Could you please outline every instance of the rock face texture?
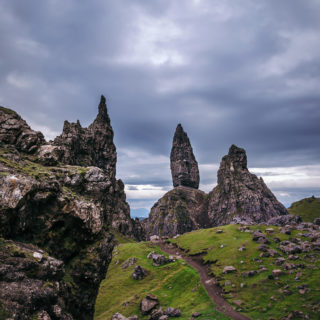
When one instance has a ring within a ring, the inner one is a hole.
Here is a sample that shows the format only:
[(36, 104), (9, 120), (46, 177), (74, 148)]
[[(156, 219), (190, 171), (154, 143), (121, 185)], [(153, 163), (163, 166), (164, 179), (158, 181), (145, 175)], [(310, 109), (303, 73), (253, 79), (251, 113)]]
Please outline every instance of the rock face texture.
[(54, 140), (54, 145), (62, 148), (64, 152), (61, 161), (66, 164), (86, 166), (95, 166), (107, 171), (109, 175), (115, 175), (116, 171), (116, 161), (117, 157), (116, 153), (116, 149), (113, 142), (113, 131), (110, 123), (110, 119), (107, 113), (106, 100), (104, 96), (101, 96), (98, 115), (92, 124), (87, 128), (82, 128), (80, 122), (74, 123), (64, 122), (63, 133)]
[(38, 149), (40, 145), (44, 144), (45, 142), (44, 138), (41, 132), (37, 132), (32, 130), (24, 120), (15, 112), (13, 110), (2, 107), (0, 107), (0, 141), (5, 144), (14, 145), (18, 151), (22, 151), (28, 153), (34, 153)]
[(124, 186), (121, 180), (115, 180), (116, 151), (113, 142), (113, 132), (106, 109), (104, 96), (102, 96), (97, 117), (87, 130), (78, 124), (68, 124), (59, 138), (55, 139), (54, 144), (46, 144), (42, 135), (31, 130), (25, 122), (13, 110), (0, 108), (1, 129), (0, 156), (0, 280), (0, 314), (4, 314), (5, 318), (20, 319), (74, 319), (85, 320), (93, 319), (94, 305), (100, 283), (105, 276), (109, 264), (111, 260), (114, 243), (112, 229), (132, 237), (143, 237), (139, 223), (131, 219), (128, 205), (125, 200)]
[(198, 164), (195, 158), (189, 139), (187, 135), (180, 124), (178, 124), (174, 135), (171, 153), (170, 156), (170, 161), (171, 171), (173, 182), (174, 187), (180, 186), (184, 186), (193, 188), (198, 189), (200, 180), (199, 175)]
[(234, 145), (229, 148), (229, 154), (222, 158), (218, 172), (218, 184), (209, 195), (208, 212), (209, 217), (214, 226), (240, 222), (263, 223), (274, 217), (287, 214), (285, 207), (279, 202), (265, 184), (262, 178), (258, 178), (247, 169), (247, 158), (245, 150)]
[(155, 203), (150, 212), (148, 220), (143, 220), (145, 227), (147, 236), (156, 235), (167, 236), (171, 237), (178, 234), (182, 234), (197, 229), (209, 227), (210, 223), (207, 211), (207, 206), (206, 195), (203, 191), (183, 186), (179, 186), (168, 192), (159, 200)]

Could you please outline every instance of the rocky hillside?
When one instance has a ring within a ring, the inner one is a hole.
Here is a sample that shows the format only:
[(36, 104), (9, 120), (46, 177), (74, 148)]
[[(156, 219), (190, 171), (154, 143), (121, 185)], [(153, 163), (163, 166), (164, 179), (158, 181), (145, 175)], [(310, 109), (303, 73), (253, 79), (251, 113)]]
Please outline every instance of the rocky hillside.
[(241, 222), (248, 223), (264, 223), (274, 217), (287, 214), (287, 210), (276, 198), (264, 182), (262, 178), (259, 179), (256, 175), (250, 173), (247, 167), (247, 158), (245, 150), (234, 145), (229, 148), (229, 154), (222, 158), (218, 172), (218, 184), (209, 195), (208, 212), (210, 219), (214, 225), (224, 225), (232, 222), (237, 223)]
[(148, 218), (142, 221), (147, 236), (155, 235), (171, 237), (175, 235), (198, 229), (238, 222), (253, 223), (265, 223), (271, 218), (287, 214), (287, 210), (275, 197), (262, 180), (257, 178), (254, 174), (250, 173), (247, 167), (247, 159), (245, 150), (232, 145), (228, 154), (222, 158), (218, 174), (218, 184), (208, 195), (198, 189), (199, 181), (199, 172), (197, 163), (188, 137), (180, 124), (179, 124), (174, 135), (171, 154), (171, 170), (174, 188), (157, 201), (152, 208)]
[(320, 222), (320, 198), (319, 198), (312, 196), (313, 197), (305, 198), (303, 199), (293, 203), (291, 205), (288, 209), (289, 213), (292, 214), (297, 215), (301, 217), (303, 221), (309, 222), (313, 222), (315, 219), (319, 219)]
[(0, 107), (0, 211), (1, 262), (0, 281), (0, 318), (29, 319), (92, 319), (96, 297), (101, 280), (104, 278), (111, 259), (114, 243), (112, 233), (112, 229), (134, 238), (140, 239), (144, 236), (139, 232), (139, 222), (130, 218), (129, 207), (125, 200), (124, 186), (121, 180), (116, 180), (116, 151), (113, 141), (113, 132), (107, 112), (105, 99), (102, 95), (97, 117), (88, 128), (82, 128), (79, 122), (75, 123), (65, 122), (63, 132), (53, 143), (47, 143), (41, 133), (33, 131), (19, 115), (12, 110)]
[(319, 226), (309, 223), (294, 224), (283, 227), (256, 225), (230, 225), (191, 232), (170, 241), (190, 256), (203, 261), (204, 266), (208, 266), (210, 274), (214, 275), (216, 281), (223, 290), (222, 295), (234, 308), (252, 319), (259, 319), (263, 320), (278, 319), (286, 320), (293, 319), (319, 319), (320, 309), (320, 231)]

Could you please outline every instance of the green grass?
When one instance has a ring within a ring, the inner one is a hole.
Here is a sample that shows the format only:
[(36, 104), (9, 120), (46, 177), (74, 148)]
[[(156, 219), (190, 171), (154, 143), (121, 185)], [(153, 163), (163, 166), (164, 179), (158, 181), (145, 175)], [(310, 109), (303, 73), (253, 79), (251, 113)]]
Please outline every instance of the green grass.
[[(204, 253), (204, 261), (212, 263), (210, 267), (220, 284), (224, 289), (224, 296), (234, 307), (239, 309), (233, 301), (242, 300), (241, 311), (253, 319), (280, 319), (293, 310), (299, 310), (309, 315), (311, 319), (316, 319), (320, 310), (320, 271), (319, 252), (315, 251), (310, 253), (316, 257), (315, 261), (311, 260), (306, 253), (297, 254), (300, 258), (294, 261), (286, 260), (291, 263), (298, 264), (303, 263), (306, 267), (302, 269), (295, 269), (292, 275), (287, 272), (277, 280), (269, 280), (268, 275), (272, 274), (272, 270), (282, 268), (273, 264), (275, 257), (261, 258), (260, 264), (252, 259), (259, 257), (260, 252), (258, 248), (260, 244), (253, 241), (251, 233), (241, 232), (238, 225), (228, 225), (223, 227), (201, 230), (185, 234), (171, 241), (191, 255), (195, 254)], [(291, 235), (280, 234), (277, 227), (273, 227), (275, 232), (267, 237), (271, 242), (269, 247), (283, 254), (279, 249), (279, 244), (273, 241), (274, 236), (282, 240), (300, 236), (298, 231), (293, 231)], [(248, 278), (241, 275), (243, 271), (257, 270), (261, 264), (268, 270)], [(303, 295), (299, 294), (297, 286), (306, 283), (311, 291)], [(236, 268), (236, 273), (222, 274), (223, 267), (231, 265)], [(289, 284), (288, 290), (292, 291), (292, 295), (285, 295), (278, 290)], [(266, 226), (250, 226), (251, 230), (260, 229), (264, 231)], [(294, 280), (297, 273), (301, 271), (302, 275), (299, 281)], [(237, 249), (242, 246), (246, 246), (246, 250), (241, 252)], [(216, 229), (222, 229), (223, 233), (217, 234)], [(224, 286), (227, 280), (231, 281), (231, 285)], [(275, 301), (269, 300), (273, 296)], [(303, 241), (308, 239), (302, 237)], [(288, 257), (283, 253), (284, 258)], [(243, 283), (244, 287), (239, 286)]]
[[(159, 248), (147, 242), (130, 242), (128, 243), (122, 243), (115, 248), (113, 258), (108, 270), (106, 278), (101, 284), (95, 307), (95, 320), (103, 320), (111, 318), (112, 314), (119, 312), (126, 316), (137, 314), (140, 319), (149, 319), (139, 312), (139, 305), (141, 300), (149, 293), (155, 294), (158, 298), (161, 305), (164, 309), (170, 306), (181, 309), (182, 315), (179, 319), (184, 320), (189, 319), (194, 311), (202, 312), (202, 316), (196, 319), (230, 319), (215, 310), (215, 306), (208, 296), (200, 281), (198, 273), (192, 268), (187, 265), (181, 260), (158, 267), (152, 266), (152, 260), (146, 258), (150, 251), (161, 252)], [(134, 268), (134, 265), (125, 269), (120, 268), (123, 262), (131, 257), (137, 257), (137, 264), (145, 268), (149, 273), (145, 279), (141, 280), (133, 280), (131, 276)]]
[(308, 198), (306, 198), (296, 202), (292, 203), (288, 210), (290, 214), (293, 214), (301, 216), (302, 220), (308, 222), (313, 222), (315, 218), (320, 218), (320, 198), (312, 197)]

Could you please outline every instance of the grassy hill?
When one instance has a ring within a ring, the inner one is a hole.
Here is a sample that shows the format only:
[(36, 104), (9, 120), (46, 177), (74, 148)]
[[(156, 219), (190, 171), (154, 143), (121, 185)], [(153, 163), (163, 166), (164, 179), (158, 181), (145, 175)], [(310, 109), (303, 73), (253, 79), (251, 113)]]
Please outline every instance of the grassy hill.
[(308, 222), (312, 222), (316, 218), (320, 218), (320, 198), (312, 197), (308, 198), (306, 198), (296, 202), (292, 203), (288, 210), (290, 214), (293, 214), (301, 216), (302, 220)]
[[(279, 250), (279, 243), (273, 239), (288, 240), (292, 238), (299, 238), (305, 241), (310, 241), (297, 230), (293, 230), (290, 235), (279, 233), (278, 227), (273, 227), (274, 232), (267, 235), (267, 239), (270, 241), (269, 248), (278, 252), (275, 257), (259, 257), (262, 252), (258, 250), (260, 244), (252, 240), (252, 235), (249, 230), (239, 230), (239, 225), (230, 225), (217, 228), (200, 230), (184, 234), (171, 242), (183, 249), (190, 255), (203, 254), (203, 260), (211, 264), (211, 270), (217, 278), (220, 284), (224, 289), (224, 296), (235, 308), (243, 312), (252, 319), (280, 319), (293, 311), (301, 311), (312, 319), (319, 319), (320, 309), (320, 251), (294, 254), (298, 259), (290, 260), (287, 255)], [(280, 253), (291, 266), (291, 270), (285, 270), (285, 264), (279, 266), (274, 264)], [(281, 269), (284, 273), (277, 279), (270, 279), (273, 269)], [(235, 266), (236, 272), (224, 274), (223, 269), (227, 266)], [(242, 275), (242, 272), (253, 271), (263, 270), (249, 277)], [(267, 226), (250, 226), (251, 231), (259, 229), (264, 232)], [(242, 246), (246, 248), (243, 252), (238, 250)], [(218, 228), (223, 233), (217, 233)]]
[[(215, 307), (201, 284), (198, 273), (192, 268), (187, 265), (181, 260), (158, 267), (152, 266), (152, 260), (147, 258), (148, 253), (152, 251), (160, 253), (160, 248), (147, 242), (126, 242), (124, 237), (117, 238), (121, 242), (114, 250), (114, 256), (108, 270), (106, 278), (101, 284), (95, 308), (95, 320), (103, 320), (110, 319), (113, 313), (119, 312), (126, 316), (137, 314), (140, 319), (149, 319), (139, 312), (139, 303), (149, 292), (157, 296), (163, 309), (170, 307), (180, 308), (182, 315), (179, 319), (189, 319), (194, 311), (202, 312), (202, 316), (196, 319), (230, 319), (217, 311)], [(148, 276), (142, 280), (134, 280), (131, 276), (135, 265), (122, 269), (123, 262), (132, 257), (136, 257), (138, 266), (139, 264), (149, 272)]]

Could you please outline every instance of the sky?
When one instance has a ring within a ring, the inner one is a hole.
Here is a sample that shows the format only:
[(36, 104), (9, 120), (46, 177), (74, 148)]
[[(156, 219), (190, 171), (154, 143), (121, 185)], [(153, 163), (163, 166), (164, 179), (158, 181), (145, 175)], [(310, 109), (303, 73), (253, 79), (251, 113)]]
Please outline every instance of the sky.
[(188, 134), (200, 169), (200, 189), (209, 192), (216, 184), (216, 176), (221, 158), (227, 153), (231, 143), (247, 150), (249, 170), (264, 179), (267, 185), (284, 205), (288, 206), (293, 202), (312, 195), (320, 197), (320, 0), (178, 0), (89, 0), (80, 1), (36, 0), (0, 0), (0, 105), (14, 109), (35, 129), (43, 132), (48, 141), (61, 133), (64, 119), (75, 122), (78, 118), (83, 126), (88, 126), (95, 118), (101, 93), (106, 96), (118, 154), (117, 177), (123, 180), (132, 216), (145, 216), (156, 201), (172, 187), (169, 156), (175, 127), (180, 123)]

